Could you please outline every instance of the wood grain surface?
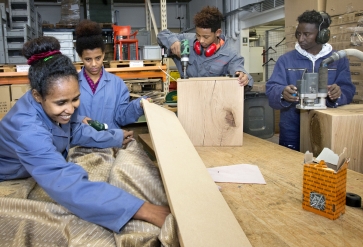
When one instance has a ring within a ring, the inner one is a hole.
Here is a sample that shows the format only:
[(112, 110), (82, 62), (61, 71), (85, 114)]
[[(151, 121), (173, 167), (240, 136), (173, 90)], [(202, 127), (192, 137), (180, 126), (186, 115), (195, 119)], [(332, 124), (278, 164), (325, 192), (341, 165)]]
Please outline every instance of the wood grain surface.
[(320, 154), (324, 147), (328, 147), (336, 153), (341, 153), (346, 146), (347, 150), (347, 157), (350, 157), (350, 162), (348, 168), (358, 172), (363, 173), (363, 104), (350, 104), (335, 108), (329, 108), (325, 110), (319, 110), (301, 111), (300, 138), (300, 151), (305, 152), (308, 150), (313, 153), (315, 157)]
[[(363, 246), (363, 208), (346, 207), (346, 213), (334, 221), (303, 209), (302, 204), (303, 158), (304, 154), (244, 133), (244, 145), (240, 147), (195, 147), (206, 167), (212, 167), (236, 164), (253, 164), (259, 167), (267, 183), (266, 185), (250, 184), (218, 183), (221, 188), (221, 193), (235, 216), (252, 245), (256, 247), (277, 246), (331, 246), (348, 247)], [(355, 193), (363, 197), (363, 174), (348, 169), (347, 182), (347, 192)], [(145, 145), (152, 145), (149, 134), (139, 135), (141, 142)]]
[(244, 89), (238, 83), (236, 78), (218, 77), (205, 77), (201, 78), (178, 79), (178, 118), (188, 135), (194, 146), (242, 146), (243, 142), (243, 119), (244, 97)]
[(210, 176), (206, 168), (175, 114), (164, 108), (151, 103), (143, 99), (143, 106), (148, 126), (158, 163), (170, 207), (173, 214), (177, 221), (179, 232), (179, 239), (182, 246), (191, 247), (201, 246), (216, 247), (226, 246), (231, 247), (252, 246), (237, 221), (228, 205), (219, 191), (218, 188)]

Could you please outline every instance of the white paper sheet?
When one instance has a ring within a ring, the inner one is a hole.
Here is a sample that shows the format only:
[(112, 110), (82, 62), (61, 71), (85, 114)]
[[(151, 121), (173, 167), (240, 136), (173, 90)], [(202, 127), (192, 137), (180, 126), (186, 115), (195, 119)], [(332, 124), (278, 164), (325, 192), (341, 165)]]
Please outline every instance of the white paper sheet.
[(241, 183), (262, 184), (266, 184), (265, 180), (258, 167), (259, 166), (248, 164), (236, 164), (238, 165), (223, 166), (219, 167), (207, 168), (212, 178), (216, 182), (220, 182)]

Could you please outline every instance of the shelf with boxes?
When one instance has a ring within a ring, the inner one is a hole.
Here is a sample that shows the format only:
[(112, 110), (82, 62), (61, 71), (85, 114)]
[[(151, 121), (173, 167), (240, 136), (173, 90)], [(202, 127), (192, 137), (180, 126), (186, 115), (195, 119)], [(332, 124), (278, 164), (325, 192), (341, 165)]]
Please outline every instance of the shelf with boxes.
[(72, 31), (64, 32), (50, 32), (44, 31), (43, 34), (45, 36), (51, 36), (56, 38), (59, 42), (61, 47), (60, 52), (64, 55), (68, 56), (71, 60), (73, 62), (75, 61), (74, 52), (74, 45), (73, 40), (74, 40)]
[(22, 29), (10, 29), (9, 31), (6, 24), (3, 25), (4, 34), (4, 38), (5, 58), (5, 63), (10, 64), (26, 64), (26, 59), (22, 54), (22, 48), (24, 43), (31, 39), (32, 39), (31, 29), (29, 25), (25, 24), (22, 25), (24, 25)]
[(0, 3), (0, 11), (1, 15), (0, 24), (0, 64), (26, 64), (26, 60), (22, 54), (22, 47), (24, 43), (31, 39), (38, 37), (42, 35), (41, 16), (35, 9), (34, 0), (8, 0), (7, 4), (3, 3)]
[(34, 2), (33, 0), (9, 0), (9, 8), (10, 22), (10, 26), (13, 28), (23, 28), (24, 24), (25, 24), (29, 25), (32, 30), (36, 28), (36, 13), (35, 9)]
[(354, 40), (354, 35), (361, 36), (363, 33), (363, 11), (356, 12), (348, 13), (342, 15), (334, 16), (332, 18), (332, 23), (330, 27), (331, 38), (329, 42), (335, 50), (340, 50), (352, 48), (360, 50), (363, 50), (363, 44), (362, 39), (358, 45)]
[[(116, 75), (126, 81), (130, 79), (135, 80), (143, 80), (147, 84), (146, 88), (150, 88), (158, 90), (164, 91), (164, 83), (166, 83), (166, 74), (162, 71), (166, 71), (166, 65), (162, 65), (158, 66), (153, 66), (133, 67), (111, 68), (104, 68), (109, 72)], [(28, 72), (6, 72), (2, 73), (0, 72), (0, 85), (24, 84), (28, 83)], [(74, 63), (78, 71), (81, 69), (82, 65), (81, 63)], [(141, 81), (137, 81), (138, 85)]]
[[(352, 49), (363, 51), (363, 11), (355, 11), (357, 12), (345, 13), (340, 15), (332, 16), (332, 23), (330, 28), (331, 34), (331, 38), (329, 42), (333, 47), (333, 49), (339, 51), (339, 50)], [(353, 103), (359, 104), (363, 104), (363, 61), (358, 58), (353, 56), (348, 56), (349, 64), (352, 82), (356, 85), (356, 90), (355, 94), (353, 98)]]
[[(58, 25), (62, 28), (54, 28), (54, 25), (48, 26), (50, 25), (44, 25), (49, 27), (43, 27), (43, 36), (52, 36), (58, 39), (61, 45), (61, 50), (62, 54), (66, 55), (70, 58), (72, 62), (79, 62), (81, 61), (78, 55), (75, 50), (75, 41), (76, 43), (75, 28), (74, 30), (75, 25), (71, 25), (72, 28), (64, 28), (64, 25)], [(113, 59), (113, 43), (108, 43), (108, 41), (112, 41), (112, 29), (108, 28), (102, 28), (103, 35), (105, 42), (105, 56), (104, 61), (108, 61)]]
[(7, 113), (16, 102), (16, 101), (24, 95), (29, 89), (29, 84), (15, 84), (13, 85), (0, 85), (0, 120)]

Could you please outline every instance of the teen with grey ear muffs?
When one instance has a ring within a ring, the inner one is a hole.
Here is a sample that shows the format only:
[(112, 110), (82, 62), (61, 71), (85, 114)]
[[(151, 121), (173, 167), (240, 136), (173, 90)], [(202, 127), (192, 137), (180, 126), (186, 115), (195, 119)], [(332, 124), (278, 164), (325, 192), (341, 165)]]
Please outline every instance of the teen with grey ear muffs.
[[(297, 18), (298, 24), (295, 34), (297, 41), (295, 49), (280, 56), (276, 63), (272, 74), (266, 84), (266, 94), (268, 97), (270, 106), (275, 109), (280, 110), (280, 121), (279, 125), (280, 129), (279, 144), (298, 151), (300, 150), (300, 110), (296, 109), (296, 105), (299, 101), (296, 84), (302, 77), (304, 70), (309, 73), (317, 73), (322, 61), (331, 56), (334, 51), (328, 42), (330, 37), (330, 32), (328, 28), (331, 23), (330, 17), (326, 12), (310, 11), (306, 11)], [(351, 103), (355, 92), (355, 86), (352, 84), (348, 58), (342, 58), (328, 65), (328, 84), (327, 88), (328, 94), (326, 101), (326, 107), (336, 107)]]
[[(318, 30), (315, 40), (317, 44), (324, 44), (328, 42), (330, 38), (330, 30), (327, 28), (330, 26), (331, 22), (330, 16), (327, 13), (323, 12), (319, 12), (320, 16), (320, 17), (316, 15), (316, 19), (320, 19), (321, 17), (321, 21), (317, 28)], [(298, 40), (300, 34), (297, 29), (295, 32), (295, 36)], [(316, 21), (315, 24), (318, 24)]]
[(167, 29), (160, 32), (157, 37), (158, 43), (161, 47), (170, 50), (175, 55), (173, 59), (180, 73), (183, 74), (180, 55), (180, 40), (188, 39), (190, 53), (189, 60), (186, 72), (188, 77), (210, 77), (230, 75), (237, 77), (238, 82), (241, 86), (245, 86), (245, 92), (253, 86), (253, 79), (247, 72), (244, 67), (244, 59), (234, 48), (227, 38), (222, 34), (221, 25), (223, 20), (223, 16), (217, 7), (206, 6), (194, 16), (194, 21), (196, 33), (173, 33)]

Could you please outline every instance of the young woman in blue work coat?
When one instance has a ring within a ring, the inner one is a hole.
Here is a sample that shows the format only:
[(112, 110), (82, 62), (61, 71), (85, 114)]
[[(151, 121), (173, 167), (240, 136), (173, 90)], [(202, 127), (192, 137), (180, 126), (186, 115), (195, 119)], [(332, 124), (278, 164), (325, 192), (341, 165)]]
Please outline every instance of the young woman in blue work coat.
[(82, 69), (79, 73), (79, 80), (81, 95), (81, 104), (79, 108), (79, 114), (84, 123), (88, 120), (92, 119), (106, 124), (111, 128), (119, 128), (128, 124), (136, 122), (140, 116), (144, 114), (141, 104), (141, 98), (130, 102), (129, 89), (121, 78), (106, 71), (103, 67), (103, 61), (105, 54), (105, 46), (102, 35), (102, 30), (98, 23), (88, 20), (82, 20), (77, 26), (75, 31), (76, 37), (76, 50), (84, 65)]
[(98, 132), (90, 126), (77, 121), (77, 108), (80, 104), (80, 93), (77, 72), (69, 58), (61, 54), (59, 41), (52, 37), (41, 37), (24, 43), (23, 53), (31, 66), (29, 70), (29, 77), (31, 89), (23, 96), (0, 122), (0, 181), (33, 177), (38, 184), (48, 193), (50, 197), (79, 217), (87, 221), (95, 223), (117, 232), (132, 218), (144, 220), (161, 227), (166, 217), (170, 212), (167, 207), (157, 206), (141, 200), (119, 188), (103, 182), (89, 182), (87, 172), (80, 166), (66, 160), (67, 153), (71, 145), (100, 148), (119, 147), (129, 142), (132, 133), (118, 129)]

